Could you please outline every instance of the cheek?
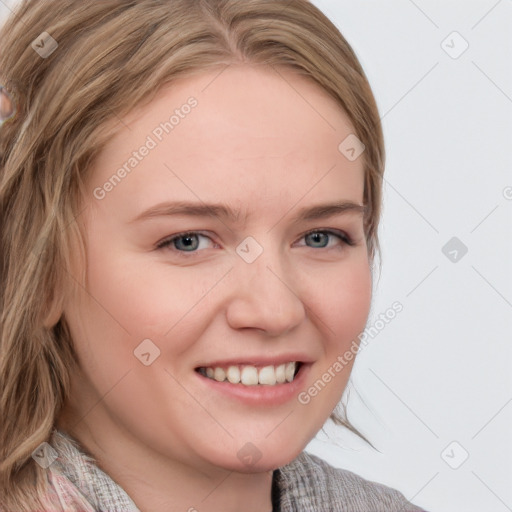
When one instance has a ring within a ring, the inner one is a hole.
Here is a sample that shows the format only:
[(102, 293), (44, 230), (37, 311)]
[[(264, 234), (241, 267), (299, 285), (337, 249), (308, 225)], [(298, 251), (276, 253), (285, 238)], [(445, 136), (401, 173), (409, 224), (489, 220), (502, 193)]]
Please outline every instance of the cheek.
[(329, 275), (324, 274), (322, 279), (318, 276), (305, 284), (314, 295), (310, 295), (311, 317), (321, 334), (323, 352), (312, 368), (308, 379), (297, 398), (303, 418), (308, 418), (306, 438), (314, 436), (324, 423), (339, 402), (346, 387), (355, 359), (357, 351), (358, 335), (363, 331), (366, 324), (371, 304), (372, 282), (368, 261), (362, 258), (344, 266), (339, 266)]
[(123, 254), (98, 257), (92, 253), (89, 268), (88, 290), (94, 298), (109, 314), (111, 324), (114, 319), (118, 326), (129, 332), (134, 339), (142, 337), (161, 336), (172, 328), (186, 313), (199, 298), (203, 287), (200, 281), (192, 275), (188, 276), (185, 270), (179, 275), (170, 268), (139, 255), (127, 256)]
[(101, 366), (101, 360), (111, 362), (121, 369), (135, 362), (134, 352), (143, 340), (150, 339), (159, 349), (163, 359), (167, 357), (177, 358), (193, 348), (193, 342), (208, 325), (218, 292), (214, 285), (220, 281), (230, 267), (225, 264), (212, 266), (206, 270), (198, 272), (197, 267), (174, 267), (152, 259), (145, 254), (128, 254), (112, 250), (105, 254), (95, 249), (95, 245), (91, 242), (88, 257), (88, 270), (87, 293), (79, 288), (80, 298), (84, 306), (79, 308), (79, 332), (75, 332), (74, 339), (81, 340), (79, 350), (94, 366)]
[(341, 349), (364, 329), (370, 309), (372, 290), (372, 282), (370, 268), (367, 260), (362, 259), (353, 264), (338, 268), (334, 271), (316, 282), (310, 282), (308, 286), (310, 290), (314, 290), (315, 294), (311, 299), (315, 312), (322, 321), (320, 325), (327, 341), (327, 349), (334, 347)]

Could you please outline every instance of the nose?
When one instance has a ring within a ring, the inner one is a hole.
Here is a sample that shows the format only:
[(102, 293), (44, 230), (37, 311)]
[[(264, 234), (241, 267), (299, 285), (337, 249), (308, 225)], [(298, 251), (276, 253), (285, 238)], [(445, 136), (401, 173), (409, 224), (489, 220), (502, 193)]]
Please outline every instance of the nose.
[(281, 336), (294, 328), (302, 322), (307, 314), (301, 298), (296, 276), (294, 276), (292, 270), (286, 268), (282, 261), (282, 257), (266, 249), (253, 263), (248, 263), (237, 256), (238, 260), (230, 278), (233, 283), (230, 298), (227, 309), (227, 321), (233, 329), (251, 328), (261, 330), (270, 336)]

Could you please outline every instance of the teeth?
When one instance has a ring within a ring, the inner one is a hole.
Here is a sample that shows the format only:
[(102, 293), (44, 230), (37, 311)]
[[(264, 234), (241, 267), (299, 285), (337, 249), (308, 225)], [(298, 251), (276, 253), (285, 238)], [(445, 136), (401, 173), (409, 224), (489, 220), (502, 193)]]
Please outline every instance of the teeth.
[(258, 372), (256, 368), (252, 366), (245, 366), (242, 371), (241, 374), (241, 383), (247, 386), (256, 385), (258, 384)]
[(259, 382), (260, 384), (271, 385), (275, 385), (276, 383), (276, 377), (275, 370), (274, 366), (266, 366), (259, 371)]
[(296, 367), (296, 363), (292, 362), (286, 364), (285, 373), (285, 377), (287, 382), (291, 382), (293, 381)]
[(230, 383), (237, 384), (240, 382), (241, 378), (241, 374), (240, 369), (236, 366), (230, 366), (227, 371), (227, 379)]
[(284, 383), (286, 380), (286, 376), (285, 371), (286, 365), (284, 364), (280, 364), (276, 369), (276, 373), (275, 371), (276, 377), (277, 384), (278, 383)]
[(214, 369), (214, 373), (213, 378), (217, 381), (221, 382), (225, 380), (226, 376), (226, 375), (225, 371), (221, 368), (218, 367)]
[(269, 365), (258, 370), (255, 366), (247, 365), (241, 367), (233, 365), (226, 369), (221, 367), (216, 367), (200, 368), (200, 373), (211, 379), (221, 382), (227, 381), (233, 384), (242, 384), (246, 386), (265, 385), (273, 386), (277, 384), (289, 383), (294, 380), (298, 362), (289, 362), (277, 366)]

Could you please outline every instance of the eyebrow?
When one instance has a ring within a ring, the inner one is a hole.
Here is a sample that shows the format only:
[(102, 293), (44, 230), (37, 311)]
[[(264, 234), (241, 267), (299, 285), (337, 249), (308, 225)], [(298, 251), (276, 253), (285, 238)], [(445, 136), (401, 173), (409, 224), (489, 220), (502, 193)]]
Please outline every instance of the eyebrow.
[[(179, 201), (177, 202), (166, 202), (160, 203), (144, 211), (129, 222), (133, 223), (157, 217), (166, 216), (185, 216), (203, 218), (212, 216), (218, 219), (224, 219), (237, 224), (240, 220), (241, 213), (240, 209), (234, 209), (224, 204), (218, 203), (200, 203)], [(341, 201), (337, 202), (327, 203), (301, 208), (293, 217), (292, 222), (318, 220), (349, 213), (364, 215), (367, 209), (365, 205), (361, 205), (351, 201)]]

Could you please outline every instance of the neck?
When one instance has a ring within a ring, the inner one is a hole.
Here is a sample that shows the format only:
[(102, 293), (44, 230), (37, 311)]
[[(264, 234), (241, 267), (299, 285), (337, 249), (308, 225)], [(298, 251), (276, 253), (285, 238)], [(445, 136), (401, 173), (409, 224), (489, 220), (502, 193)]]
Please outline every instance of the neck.
[(141, 512), (201, 512), (205, 510), (212, 512), (272, 512), (271, 492), (273, 471), (257, 473), (240, 473), (206, 464), (199, 468), (183, 462), (170, 460), (161, 453), (127, 435), (119, 435), (119, 431), (102, 430), (99, 438), (97, 431), (93, 434), (83, 423), (73, 429), (62, 420), (58, 427), (73, 437), (96, 459), (98, 466), (116, 482), (130, 497)]
[(244, 475), (239, 473), (227, 472), (219, 477), (209, 477), (194, 475), (178, 475), (173, 472), (165, 482), (152, 480), (148, 477), (141, 481), (140, 476), (129, 475), (124, 471), (120, 469), (118, 478), (112, 475), (126, 491), (142, 512), (167, 512), (172, 511), (201, 512), (205, 510), (212, 512), (238, 512), (242, 510), (249, 512), (272, 512), (271, 493), (272, 471), (257, 475)]

